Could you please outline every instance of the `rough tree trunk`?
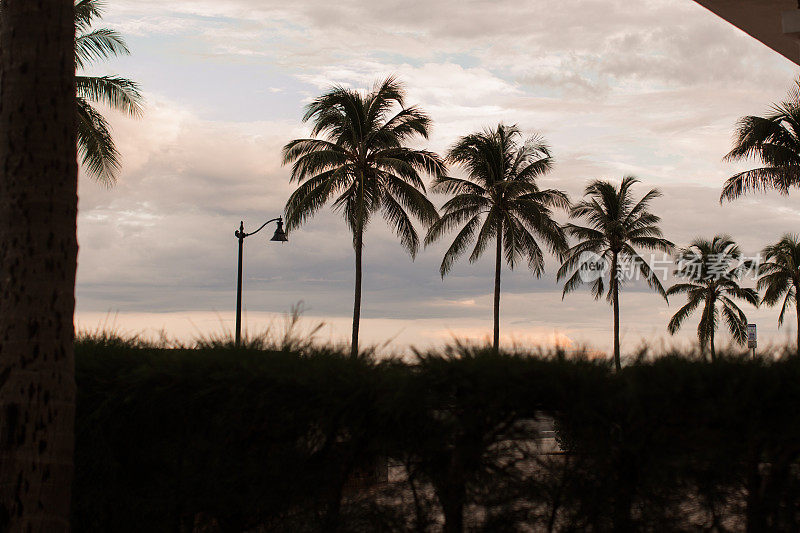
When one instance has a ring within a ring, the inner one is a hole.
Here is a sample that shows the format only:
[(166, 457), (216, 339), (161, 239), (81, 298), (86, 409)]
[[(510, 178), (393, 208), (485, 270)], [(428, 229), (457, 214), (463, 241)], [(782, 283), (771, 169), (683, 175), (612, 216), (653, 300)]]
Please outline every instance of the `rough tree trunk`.
[(443, 533), (462, 533), (464, 530), (464, 510), (466, 499), (466, 486), (462, 470), (453, 457), (451, 460), (450, 471), (445, 475), (443, 479), (434, 482), (436, 489), (437, 496), (442, 507), (444, 519)]
[(621, 371), (620, 343), (619, 336), (619, 296), (618, 273), (618, 256), (616, 252), (613, 255), (612, 262), (611, 277), (613, 306), (614, 324), (614, 360), (616, 371)]
[(747, 460), (747, 472), (745, 480), (745, 488), (746, 492), (745, 505), (745, 531), (748, 533), (765, 533), (770, 530), (766, 526), (766, 512), (762, 494), (764, 483), (759, 467), (761, 457), (760, 450), (752, 450)]
[(495, 271), (493, 319), (494, 317), (493, 344), (493, 348), (495, 352), (499, 352), (499, 319), (500, 297), (500, 283), (502, 259), (502, 233), (500, 227), (497, 232), (496, 256)]
[(635, 490), (637, 483), (637, 470), (633, 458), (625, 456), (628, 455), (623, 452), (619, 457), (619, 461), (616, 466), (617, 486), (614, 497), (612, 511), (613, 515), (613, 531), (620, 533), (625, 533), (635, 531), (632, 514)]
[(464, 530), (463, 518), (464, 510), (464, 499), (454, 494), (452, 498), (444, 499), (442, 501), (443, 511), (445, 523), (443, 529), (444, 533), (462, 533)]
[(77, 177), (75, 113), (74, 10), (73, 0), (3, 0), (0, 21), (0, 531), (68, 532), (72, 464), (75, 391), (73, 341), (74, 288), (77, 253), (76, 226), (77, 204)]

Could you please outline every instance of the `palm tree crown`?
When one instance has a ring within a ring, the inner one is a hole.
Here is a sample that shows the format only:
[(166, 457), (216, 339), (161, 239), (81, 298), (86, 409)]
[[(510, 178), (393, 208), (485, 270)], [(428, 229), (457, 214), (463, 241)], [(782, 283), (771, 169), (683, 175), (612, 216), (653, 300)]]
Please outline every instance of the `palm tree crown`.
[(783, 194), (788, 194), (789, 188), (800, 184), (800, 80), (790, 93), (788, 99), (773, 106), (771, 112), (765, 116), (747, 116), (739, 119), (734, 146), (724, 159), (731, 161), (750, 159), (760, 160), (763, 166), (736, 174), (727, 180), (723, 188), (720, 201), (736, 199), (749, 191), (764, 191), (768, 189), (775, 189)]
[(612, 182), (598, 180), (591, 182), (585, 190), (585, 198), (573, 206), (570, 212), (571, 219), (585, 219), (589, 225), (567, 224), (566, 229), (570, 235), (580, 241), (567, 251), (564, 261), (557, 274), (557, 280), (566, 279), (562, 297), (578, 288), (584, 283), (591, 283), (591, 292), (598, 300), (606, 290), (605, 274), (590, 277), (584, 274), (590, 263), (599, 261), (603, 262), (609, 274), (607, 299), (614, 306), (614, 356), (617, 369), (621, 367), (619, 345), (619, 289), (624, 281), (623, 268), (632, 275), (640, 274), (652, 289), (666, 299), (666, 293), (661, 283), (648, 264), (637, 252), (637, 248), (669, 252), (674, 245), (664, 238), (659, 226), (660, 218), (649, 211), (650, 202), (662, 194), (656, 189), (652, 189), (637, 201), (633, 195), (632, 188), (639, 180), (628, 175), (617, 188)]
[[(76, 75), (76, 99), (78, 118), (77, 124), (78, 148), (82, 163), (92, 177), (108, 185), (113, 184), (120, 167), (120, 155), (113, 140), (108, 122), (92, 104), (101, 104), (133, 116), (140, 116), (143, 99), (137, 84), (129, 79), (117, 76), (90, 76)], [(128, 55), (129, 51), (123, 39), (116, 31), (105, 28), (93, 29), (92, 25), (102, 14), (103, 3), (98, 0), (75, 0), (75, 26), (76, 32), (75, 55), (76, 69), (81, 70), (95, 62), (122, 55)]]
[(419, 173), (442, 175), (445, 169), (441, 158), (432, 152), (410, 148), (405, 145), (418, 137), (427, 138), (430, 125), (430, 118), (415, 106), (404, 107), (404, 90), (396, 80), (391, 77), (378, 84), (367, 94), (337, 86), (307, 105), (303, 121), (313, 121), (312, 138), (294, 140), (283, 148), (284, 164), (293, 163), (290, 180), (300, 184), (288, 200), (285, 210), (288, 231), (297, 228), (331, 200), (334, 209), (342, 213), (353, 235), (356, 258), (356, 288), (352, 350), (357, 353), (358, 326), (360, 317), (361, 277), (361, 257), (364, 230), (375, 213), (380, 211), (413, 258), (419, 248), (419, 238), (410, 216), (417, 218), (426, 228), (438, 219), (437, 210), (426, 196), (425, 186)]
[(798, 354), (800, 354), (800, 308), (797, 303), (800, 292), (800, 237), (796, 234), (788, 234), (783, 236), (778, 243), (768, 246), (763, 251), (764, 261), (759, 266), (759, 277), (757, 289), (765, 291), (761, 301), (771, 307), (782, 301), (781, 309), (778, 319), (779, 326), (783, 324), (784, 318), (789, 305), (794, 305), (797, 317)]
[(735, 342), (743, 345), (747, 339), (747, 317), (733, 300), (740, 299), (757, 306), (758, 302), (758, 295), (753, 289), (740, 287), (740, 281), (745, 271), (753, 265), (748, 261), (741, 261), (741, 251), (728, 235), (717, 235), (711, 241), (704, 239), (695, 239), (688, 248), (681, 250), (676, 275), (688, 280), (669, 287), (668, 295), (686, 293), (688, 302), (674, 314), (668, 325), (669, 333), (675, 334), (687, 318), (702, 304), (704, 305), (697, 332), (702, 350), (708, 343), (713, 361), (716, 357), (714, 338), (721, 314)]
[(495, 303), (494, 345), (496, 350), (499, 342), (499, 290), (501, 255), (512, 269), (520, 260), (525, 260), (533, 273), (539, 277), (544, 269), (544, 255), (539, 240), (549, 252), (560, 254), (567, 246), (564, 230), (553, 218), (552, 207), (568, 208), (569, 200), (563, 192), (551, 189), (541, 190), (536, 181), (552, 167), (552, 158), (548, 147), (541, 138), (534, 136), (523, 142), (521, 132), (517, 127), (500, 124), (493, 130), (487, 130), (462, 137), (449, 151), (447, 160), (464, 168), (468, 174), (465, 179), (441, 175), (433, 183), (432, 190), (456, 195), (443, 205), (444, 214), (430, 229), (426, 237), (426, 244), (430, 244), (452, 230), (461, 228), (445, 254), (440, 267), (442, 278), (448, 273), (456, 259), (475, 243), (469, 258), (470, 262), (476, 261), (493, 240), (496, 244)]

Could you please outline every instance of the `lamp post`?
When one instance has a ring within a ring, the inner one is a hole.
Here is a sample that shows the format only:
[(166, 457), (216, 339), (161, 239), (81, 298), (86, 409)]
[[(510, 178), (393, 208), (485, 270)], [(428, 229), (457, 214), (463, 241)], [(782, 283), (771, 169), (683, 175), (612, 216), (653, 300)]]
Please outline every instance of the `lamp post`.
[(241, 341), (241, 312), (242, 290), (243, 254), (243, 243), (245, 238), (255, 234), (262, 230), (266, 225), (272, 222), (277, 222), (277, 227), (272, 238), (269, 240), (279, 242), (287, 242), (288, 238), (283, 228), (283, 222), (281, 217), (277, 217), (269, 220), (263, 224), (256, 230), (250, 233), (245, 233), (243, 225), (243, 221), (240, 221), (240, 228), (234, 233), (238, 240), (238, 270), (237, 293), (236, 318), (235, 335), (235, 346), (239, 348)]

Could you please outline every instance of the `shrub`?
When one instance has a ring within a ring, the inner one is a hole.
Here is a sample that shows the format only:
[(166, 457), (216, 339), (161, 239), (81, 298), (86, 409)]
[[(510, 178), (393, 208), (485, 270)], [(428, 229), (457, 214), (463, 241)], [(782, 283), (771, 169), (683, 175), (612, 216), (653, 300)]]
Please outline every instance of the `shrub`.
[[(605, 531), (726, 529), (760, 531), (800, 530), (800, 421), (800, 359), (757, 360), (729, 357), (710, 363), (683, 356), (641, 357), (615, 374), (606, 362), (558, 354), (495, 353), (490, 349), (459, 346), (417, 354), (416, 360), (353, 358), (338, 349), (285, 343), (283, 351), (267, 344), (238, 349), (221, 342), (196, 347), (155, 345), (108, 335), (81, 339), (76, 345), (78, 398), (73, 526), (76, 531), (364, 531), (433, 530), (443, 524), (447, 531), (481, 530)], [(354, 482), (362, 474), (388, 462), (393, 466), (393, 478), (377, 487)], [(554, 426), (561, 452), (552, 454), (542, 444), (542, 432)]]

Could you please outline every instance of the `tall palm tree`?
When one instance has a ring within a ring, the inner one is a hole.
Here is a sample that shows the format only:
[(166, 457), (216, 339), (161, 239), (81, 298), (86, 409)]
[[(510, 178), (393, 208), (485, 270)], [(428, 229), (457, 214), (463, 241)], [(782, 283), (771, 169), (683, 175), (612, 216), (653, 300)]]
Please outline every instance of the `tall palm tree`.
[(495, 245), (494, 315), (493, 346), (496, 352), (499, 347), (499, 314), (501, 269), (503, 256), (512, 270), (520, 260), (527, 259), (528, 266), (537, 277), (544, 272), (544, 254), (536, 238), (541, 240), (550, 252), (560, 254), (566, 249), (567, 243), (563, 229), (552, 217), (552, 207), (569, 208), (569, 200), (563, 192), (550, 189), (540, 190), (537, 179), (551, 169), (552, 158), (548, 147), (540, 137), (533, 137), (523, 142), (522, 135), (517, 127), (499, 124), (495, 130), (487, 130), (462, 137), (449, 151), (447, 161), (464, 167), (467, 173), (467, 179), (444, 176), (435, 178), (432, 190), (456, 195), (443, 205), (444, 214), (430, 229), (425, 240), (426, 246), (457, 227), (462, 227), (445, 254), (440, 267), (440, 273), (443, 278), (450, 270), (454, 262), (474, 241), (475, 245), (469, 257), (470, 262), (475, 262), (494, 239)]
[(311, 217), (330, 200), (334, 209), (342, 213), (352, 233), (355, 252), (355, 290), (351, 349), (353, 355), (357, 355), (361, 300), (363, 234), (374, 214), (379, 210), (413, 258), (418, 250), (419, 238), (409, 214), (428, 227), (438, 219), (437, 210), (427, 197), (420, 174), (441, 175), (445, 169), (442, 159), (432, 152), (410, 148), (406, 145), (419, 137), (427, 139), (431, 120), (416, 106), (404, 107), (404, 88), (392, 76), (375, 85), (371, 91), (364, 93), (337, 85), (307, 105), (303, 121), (313, 121), (312, 138), (294, 140), (283, 148), (284, 164), (293, 163), (290, 180), (300, 184), (287, 202), (285, 209), (287, 230), (295, 229)]
[(752, 159), (760, 160), (763, 166), (736, 174), (727, 180), (723, 188), (720, 201), (733, 200), (750, 191), (764, 191), (773, 188), (783, 194), (788, 194), (790, 187), (800, 185), (800, 80), (785, 100), (773, 105), (770, 113), (765, 116), (745, 116), (739, 120), (733, 149), (726, 155), (725, 160), (734, 161)]
[[(563, 288), (562, 298), (583, 284), (591, 282), (591, 290), (596, 300), (605, 292), (605, 272), (609, 273), (607, 300), (613, 305), (614, 327), (614, 360), (617, 371), (621, 370), (619, 329), (619, 290), (624, 281), (623, 268), (632, 275), (642, 275), (649, 286), (666, 300), (667, 296), (661, 283), (647, 262), (637, 253), (637, 248), (647, 250), (671, 251), (674, 245), (664, 238), (658, 225), (661, 219), (649, 211), (650, 202), (662, 194), (656, 189), (652, 189), (638, 201), (634, 198), (632, 188), (639, 180), (631, 176), (626, 176), (618, 187), (609, 181), (594, 180), (586, 187), (584, 199), (572, 207), (569, 215), (574, 219), (585, 219), (588, 225), (584, 226), (569, 223), (566, 228), (570, 235), (580, 241), (568, 250), (566, 257), (557, 274), (558, 281), (567, 278)], [(597, 275), (586, 275), (593, 271)]]
[[(76, 80), (77, 130), (78, 150), (83, 166), (93, 178), (108, 185), (114, 184), (120, 165), (120, 155), (113, 140), (108, 122), (93, 104), (101, 104), (135, 117), (141, 115), (143, 98), (136, 83), (127, 78), (116, 76), (89, 76), (77, 75)], [(101, 17), (104, 4), (101, 0), (75, 0), (75, 68), (81, 70), (98, 61), (130, 53), (122, 37), (116, 31), (106, 28), (92, 28), (94, 22)]]
[(800, 237), (796, 234), (786, 234), (775, 244), (766, 247), (763, 252), (765, 262), (759, 264), (759, 277), (757, 289), (765, 291), (761, 301), (769, 306), (775, 306), (781, 299), (783, 300), (778, 320), (779, 326), (782, 325), (787, 308), (790, 304), (794, 304), (797, 317), (797, 353), (800, 357), (800, 306), (798, 306), (798, 296), (800, 292)]
[(65, 0), (4, 1), (0, 18), (0, 186), (0, 273), (0, 417), (2, 421), (2, 444), (0, 448), (0, 531), (14, 532), (27, 531), (69, 532), (75, 391), (73, 336), (74, 286), (77, 261), (76, 219), (77, 215), (77, 176), (74, 65), (71, 57), (74, 44), (74, 4)]
[(689, 247), (681, 251), (676, 275), (689, 281), (673, 285), (667, 292), (668, 295), (686, 293), (688, 301), (671, 319), (668, 325), (669, 334), (675, 334), (693, 311), (703, 304), (703, 310), (698, 327), (698, 337), (702, 352), (709, 344), (712, 362), (716, 359), (715, 344), (715, 334), (721, 314), (735, 342), (743, 345), (747, 339), (747, 319), (745, 313), (732, 300), (741, 299), (758, 307), (758, 295), (755, 290), (741, 287), (739, 283), (744, 272), (751, 267), (751, 262), (747, 261), (742, 262), (740, 249), (728, 235), (717, 235), (711, 241), (704, 239), (695, 239)]

